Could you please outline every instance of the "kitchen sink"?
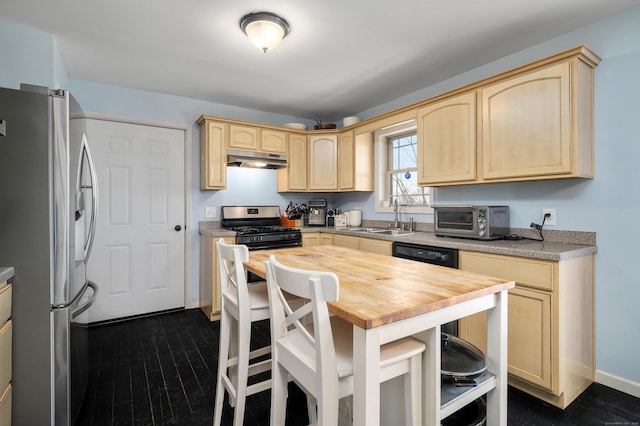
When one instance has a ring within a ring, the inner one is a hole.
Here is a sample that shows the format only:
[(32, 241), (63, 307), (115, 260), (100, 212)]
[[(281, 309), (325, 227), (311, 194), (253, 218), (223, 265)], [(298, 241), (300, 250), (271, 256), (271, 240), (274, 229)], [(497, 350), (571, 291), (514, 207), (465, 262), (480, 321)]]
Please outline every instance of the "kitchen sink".
[(360, 227), (356, 228), (347, 228), (346, 231), (355, 231), (360, 232), (373, 233), (385, 235), (409, 235), (414, 233), (414, 231), (403, 230), (399, 229), (380, 228), (372, 227)]
[(414, 231), (403, 230), (397, 229), (375, 229), (377, 230), (367, 231), (369, 232), (378, 234), (389, 235), (409, 235), (414, 233)]

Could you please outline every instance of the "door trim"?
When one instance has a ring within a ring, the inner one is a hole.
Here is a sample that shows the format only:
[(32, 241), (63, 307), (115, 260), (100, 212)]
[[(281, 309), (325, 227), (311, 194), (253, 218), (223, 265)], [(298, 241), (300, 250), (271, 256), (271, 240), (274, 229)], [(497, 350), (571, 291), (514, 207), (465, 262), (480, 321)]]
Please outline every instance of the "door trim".
[(184, 208), (185, 214), (185, 224), (186, 228), (184, 244), (185, 261), (184, 270), (184, 291), (185, 309), (197, 308), (199, 304), (198, 300), (192, 300), (192, 235), (195, 230), (192, 226), (192, 162), (193, 126), (189, 124), (145, 119), (133, 117), (83, 111), (70, 114), (70, 118), (75, 119), (80, 118), (106, 121), (171, 129), (184, 131), (184, 166), (185, 204)]

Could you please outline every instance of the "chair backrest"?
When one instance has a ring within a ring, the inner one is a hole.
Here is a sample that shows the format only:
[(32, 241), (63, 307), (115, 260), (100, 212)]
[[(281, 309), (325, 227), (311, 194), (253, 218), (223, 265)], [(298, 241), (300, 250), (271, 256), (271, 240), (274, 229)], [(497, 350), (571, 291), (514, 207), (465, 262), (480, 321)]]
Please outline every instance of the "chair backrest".
[(220, 238), (216, 243), (217, 253), (218, 269), (221, 293), (221, 301), (222, 309), (225, 309), (225, 302), (237, 306), (240, 316), (244, 313), (249, 316), (250, 306), (249, 294), (247, 284), (247, 278), (243, 263), (249, 259), (248, 248), (244, 245), (237, 245), (225, 243), (224, 239)]
[[(316, 385), (314, 391), (319, 392), (320, 387), (335, 383), (331, 388), (336, 389), (338, 377), (336, 357), (327, 304), (338, 300), (339, 284), (337, 276), (333, 273), (296, 269), (282, 264), (272, 255), (266, 263), (268, 293), (271, 319), (272, 351), (278, 339), (286, 336), (294, 330), (304, 336), (307, 348), (301, 348), (301, 352), (310, 349), (315, 352), (316, 366), (316, 379), (313, 384), (303, 383), (304, 387)], [(308, 300), (302, 307), (292, 308), (285, 297), (283, 291)], [(306, 328), (304, 318), (312, 314), (313, 322), (313, 337)]]

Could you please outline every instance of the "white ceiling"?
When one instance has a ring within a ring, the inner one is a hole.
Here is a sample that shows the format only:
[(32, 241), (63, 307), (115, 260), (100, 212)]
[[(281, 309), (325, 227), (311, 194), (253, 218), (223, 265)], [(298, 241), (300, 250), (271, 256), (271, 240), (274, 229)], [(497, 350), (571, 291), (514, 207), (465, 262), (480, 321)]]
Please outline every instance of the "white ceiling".
[[(147, 90), (304, 118), (331, 121), (360, 112), (491, 61), (563, 34), (634, 5), (640, 4), (640, 0), (366, 0), (111, 0), (8, 0), (0, 2), (0, 20), (33, 28), (55, 35), (70, 77), (126, 87)], [(288, 20), (292, 30), (279, 47), (265, 54), (253, 46), (239, 28), (239, 19), (247, 13), (261, 10), (276, 13)]]

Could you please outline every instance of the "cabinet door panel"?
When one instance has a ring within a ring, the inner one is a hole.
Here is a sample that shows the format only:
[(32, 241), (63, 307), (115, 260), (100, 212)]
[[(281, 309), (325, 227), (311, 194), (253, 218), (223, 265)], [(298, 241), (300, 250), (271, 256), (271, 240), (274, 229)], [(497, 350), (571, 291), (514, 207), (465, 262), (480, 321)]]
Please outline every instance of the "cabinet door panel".
[(551, 311), (552, 295), (548, 293), (519, 288), (509, 290), (508, 315), (508, 372), (539, 386), (551, 390), (552, 385), (551, 364)]
[(339, 189), (346, 190), (354, 189), (355, 185), (354, 168), (354, 155), (355, 151), (354, 142), (354, 134), (353, 131), (340, 134), (338, 150), (339, 168), (338, 166), (339, 180)]
[[(203, 312), (211, 321), (219, 318), (221, 307), (219, 275), (217, 260), (217, 251), (215, 243), (219, 240), (219, 236), (214, 238), (200, 235), (200, 266), (199, 289), (199, 295), (200, 299), (199, 304), (200, 308)], [(223, 237), (226, 244), (235, 244), (235, 237)]]
[(307, 139), (306, 135), (298, 134), (291, 134), (289, 142), (289, 151), (287, 172), (288, 174), (288, 190), (308, 190), (307, 173), (307, 159), (308, 155), (307, 148)]
[(216, 122), (206, 122), (200, 129), (201, 159), (200, 163), (201, 167), (201, 189), (226, 189), (226, 152), (225, 141), (228, 128), (227, 124)]
[(434, 103), (418, 110), (418, 182), (423, 185), (438, 183), (472, 181), (476, 179), (476, 91)]
[(368, 238), (360, 238), (360, 249), (366, 251), (391, 256), (392, 252), (392, 241), (377, 240)]
[(483, 148), (483, 178), (488, 179), (571, 173), (571, 132), (569, 63), (564, 63), (490, 86), (482, 90), (483, 118), (482, 144)]
[(318, 233), (306, 233), (302, 234), (302, 246), (305, 247), (311, 247), (320, 245), (320, 234)]
[(258, 146), (258, 129), (254, 127), (242, 126), (230, 124), (229, 129), (229, 148), (252, 150), (257, 150)]
[(287, 136), (286, 132), (264, 129), (260, 130), (260, 150), (265, 152), (286, 153), (286, 144)]
[(460, 269), (493, 276), (504, 279), (512, 280), (516, 281), (519, 286), (523, 285), (546, 290), (554, 290), (554, 281), (557, 281), (557, 263), (543, 260), (513, 257), (504, 257), (504, 256), (470, 252), (463, 252), (460, 257)]
[(331, 234), (321, 233), (320, 235), (320, 239), (321, 245), (333, 245), (333, 235)]
[(358, 237), (347, 236), (343, 235), (337, 235), (337, 234), (333, 236), (333, 245), (350, 248), (355, 249), (359, 249), (360, 246)]
[(334, 190), (338, 189), (337, 176), (338, 176), (337, 163), (338, 159), (337, 155), (337, 135), (318, 135), (310, 137), (309, 148), (309, 190)]

